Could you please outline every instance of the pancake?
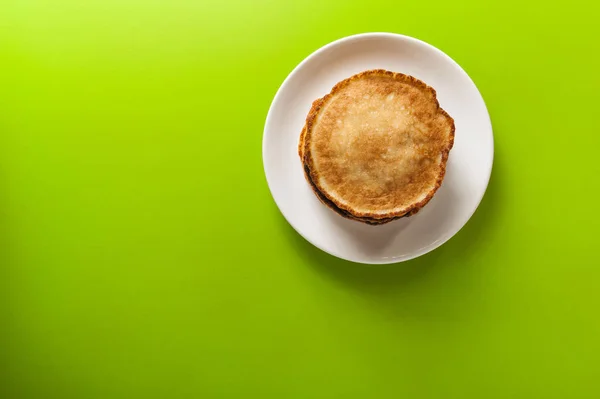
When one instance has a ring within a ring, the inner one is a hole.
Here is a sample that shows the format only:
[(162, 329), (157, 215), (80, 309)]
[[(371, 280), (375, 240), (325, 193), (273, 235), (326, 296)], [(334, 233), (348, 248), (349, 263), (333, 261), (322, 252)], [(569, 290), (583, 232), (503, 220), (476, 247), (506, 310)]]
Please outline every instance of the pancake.
[[(391, 218), (378, 219), (374, 219), (366, 217), (362, 218), (354, 216), (348, 212), (339, 208), (331, 201), (326, 198), (316, 187), (310, 178), (309, 171), (303, 164), (303, 169), (305, 177), (307, 181), (317, 197), (324, 205), (345, 218), (362, 222), (373, 225), (384, 224), (400, 218), (409, 216), (416, 213), (419, 210), (415, 210), (403, 216)], [(306, 133), (306, 123), (301, 132), (298, 149), (299, 155), (303, 162), (304, 157), (304, 140)], [(322, 104), (323, 99), (318, 99), (313, 102), (308, 118), (309, 118), (312, 113), (316, 112), (317, 108)]]
[(434, 90), (422, 82), (410, 76), (381, 70), (364, 72), (338, 83), (328, 95), (315, 101), (307, 117), (306, 124), (300, 135), (299, 152), (307, 180), (317, 197), (328, 207), (344, 217), (372, 224), (383, 224), (404, 216), (410, 216), (426, 205), (440, 186), (445, 173), (445, 166), (454, 138), (454, 123), (452, 118), (440, 108)]
[[(345, 218), (362, 222), (369, 224), (375, 225), (387, 223), (391, 221), (397, 218), (382, 219), (360, 218), (354, 216), (347, 211), (341, 209), (336, 206), (333, 202), (328, 199), (317, 189), (315, 185), (310, 178), (309, 172), (307, 168), (303, 165), (304, 174), (307, 181), (317, 197), (324, 205), (332, 210), (341, 216)], [(302, 160), (303, 148), (304, 141), (303, 139), (306, 132), (306, 126), (302, 129), (299, 147), (299, 154)]]
[[(392, 220), (393, 219), (372, 220), (369, 218), (358, 218), (353, 216), (348, 212), (338, 208), (335, 204), (326, 198), (316, 187), (310, 178), (309, 172), (303, 163), (304, 174), (307, 181), (317, 197), (323, 204), (335, 212), (344, 217), (349, 219), (361, 221), (370, 224), (381, 224)], [(306, 132), (306, 124), (301, 131), (298, 149), (298, 152), (302, 162), (304, 158), (304, 149), (305, 147), (304, 140)], [(318, 99), (313, 102), (310, 112), (309, 110), (309, 116), (316, 111), (318, 107), (322, 104), (323, 99)]]

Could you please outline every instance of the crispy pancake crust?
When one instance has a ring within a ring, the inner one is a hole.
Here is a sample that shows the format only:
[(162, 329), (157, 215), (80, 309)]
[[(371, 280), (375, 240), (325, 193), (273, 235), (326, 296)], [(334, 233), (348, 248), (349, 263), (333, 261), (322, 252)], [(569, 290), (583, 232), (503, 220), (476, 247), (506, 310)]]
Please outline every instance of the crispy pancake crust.
[[(352, 220), (356, 220), (375, 225), (389, 222), (395, 219), (388, 219), (374, 220), (367, 218), (358, 218), (353, 216), (348, 212), (338, 208), (335, 204), (326, 198), (316, 187), (310, 178), (309, 172), (303, 163), (303, 169), (305, 177), (318, 199), (326, 206), (335, 212), (344, 217)], [(304, 156), (304, 140), (306, 132), (306, 123), (301, 132), (299, 142), (298, 151), (301, 161), (303, 162)], [(322, 104), (323, 99), (316, 99), (313, 103), (309, 112), (309, 116), (316, 111), (318, 107)]]
[[(352, 220), (363, 222), (372, 225), (376, 225), (385, 224), (403, 217), (408, 217), (418, 213), (418, 208), (402, 216), (382, 219), (374, 219), (366, 217), (362, 218), (354, 216), (348, 212), (339, 208), (332, 202), (325, 197), (317, 188), (311, 179), (308, 168), (303, 164), (303, 169), (305, 177), (310, 186), (317, 197), (324, 205), (343, 217)], [(298, 150), (301, 161), (304, 162), (304, 149), (305, 147), (304, 140), (306, 133), (306, 123), (300, 135)], [(308, 119), (312, 113), (316, 112), (317, 108), (322, 104), (323, 99), (318, 99), (313, 102), (307, 118)]]
[[(320, 201), (327, 207), (340, 215), (345, 218), (349, 219), (363, 222), (368, 224), (377, 225), (387, 223), (392, 221), (397, 218), (383, 219), (378, 219), (362, 218), (356, 217), (352, 215), (348, 212), (337, 207), (334, 203), (329, 200), (317, 189), (315, 185), (310, 178), (310, 176), (307, 168), (303, 165), (304, 174), (307, 181), (315, 194)], [(303, 133), (306, 131), (303, 129)]]
[[(385, 224), (397, 219), (410, 216), (418, 211), (418, 210), (409, 213), (403, 216), (391, 218), (383, 219), (360, 218), (354, 216), (348, 212), (339, 208), (332, 202), (325, 197), (317, 188), (311, 179), (308, 168), (303, 164), (303, 169), (305, 177), (310, 186), (317, 197), (324, 205), (341, 216), (345, 218), (362, 222), (373, 225)], [(300, 138), (299, 149), (299, 154), (302, 161), (303, 157), (304, 139), (306, 131), (306, 124), (302, 130)]]
[[(410, 76), (382, 70), (372, 70), (355, 75), (337, 84), (327, 96), (314, 102), (300, 138), (299, 151), (309, 183), (319, 198), (330, 208), (346, 217), (369, 223), (385, 223), (400, 217), (415, 213), (427, 203), (441, 185), (449, 152), (452, 147), (455, 129), (453, 120), (439, 105), (433, 88)], [(339, 135), (346, 122), (350, 126)], [(388, 157), (389, 149), (397, 151)]]

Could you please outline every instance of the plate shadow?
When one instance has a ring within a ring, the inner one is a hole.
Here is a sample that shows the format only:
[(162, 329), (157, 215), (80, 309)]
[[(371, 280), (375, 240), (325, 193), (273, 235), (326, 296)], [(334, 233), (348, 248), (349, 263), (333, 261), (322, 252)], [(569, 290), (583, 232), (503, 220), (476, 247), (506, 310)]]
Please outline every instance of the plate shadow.
[[(281, 230), (307, 266), (326, 278), (342, 283), (349, 288), (369, 295), (384, 296), (426, 279), (428, 275), (439, 269), (452, 265), (455, 273), (464, 275), (460, 278), (469, 279), (468, 270), (457, 268), (456, 265), (466, 265), (477, 253), (478, 248), (487, 241), (499, 219), (501, 206), (500, 195), (502, 189), (501, 168), (496, 158), (489, 184), (485, 195), (477, 210), (464, 227), (451, 239), (443, 245), (429, 253), (414, 259), (396, 264), (368, 265), (351, 262), (337, 258), (313, 246), (301, 236), (280, 215)], [(374, 249), (382, 236), (375, 230), (386, 226), (361, 226), (356, 222), (345, 220), (337, 215), (329, 215), (335, 223), (342, 223), (346, 228), (349, 224), (357, 224), (356, 229), (366, 227), (374, 229), (373, 241), (369, 245), (375, 243)], [(387, 241), (381, 239), (381, 245), (386, 245)], [(389, 224), (401, 223), (401, 220)]]

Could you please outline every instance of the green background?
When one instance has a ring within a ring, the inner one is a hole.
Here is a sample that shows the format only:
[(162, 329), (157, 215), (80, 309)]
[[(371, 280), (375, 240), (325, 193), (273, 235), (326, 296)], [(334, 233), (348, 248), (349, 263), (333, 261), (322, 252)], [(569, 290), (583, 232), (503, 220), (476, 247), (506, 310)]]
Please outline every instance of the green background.
[[(589, 2), (504, 1), (491, 6), (479, 1), (284, 1), (84, 0), (0, 1), (0, 398), (10, 398), (497, 398), (600, 398), (600, 264), (598, 238), (600, 59), (598, 7)], [(270, 197), (261, 162), (262, 128), (271, 100), (284, 78), (308, 54), (334, 39), (366, 31), (389, 31), (411, 35), (437, 46), (461, 64), (477, 84), (490, 110), (495, 134), (495, 162), (489, 189), (477, 213), (457, 236), (434, 252), (410, 262), (386, 266), (366, 266), (340, 261), (310, 246), (287, 225)]]

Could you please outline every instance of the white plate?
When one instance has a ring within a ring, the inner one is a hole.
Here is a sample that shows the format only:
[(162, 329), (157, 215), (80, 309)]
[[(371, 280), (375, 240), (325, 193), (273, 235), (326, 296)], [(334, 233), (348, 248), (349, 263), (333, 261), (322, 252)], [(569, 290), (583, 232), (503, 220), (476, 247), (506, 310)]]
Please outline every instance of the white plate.
[[(284, 216), (297, 232), (318, 248), (340, 258), (356, 262), (376, 264), (400, 262), (422, 255), (440, 246), (458, 232), (474, 213), (484, 194), (490, 177), (493, 160), (493, 135), (489, 115), (481, 95), (473, 82), (463, 69), (446, 54), (425, 42), (405, 36), (386, 33), (368, 33), (345, 38), (326, 45), (308, 57), (291, 72), (279, 89), (271, 105), (266, 121), (263, 139), (263, 160), (266, 178), (274, 200)], [(454, 118), (456, 129), (454, 146), (449, 155), (446, 175), (441, 187), (430, 202), (418, 214), (380, 226), (371, 226), (343, 218), (321, 204), (305, 180), (297, 149), (299, 137), (312, 101), (327, 94), (336, 83), (361, 71), (379, 68), (409, 74), (435, 88), (440, 105)]]

